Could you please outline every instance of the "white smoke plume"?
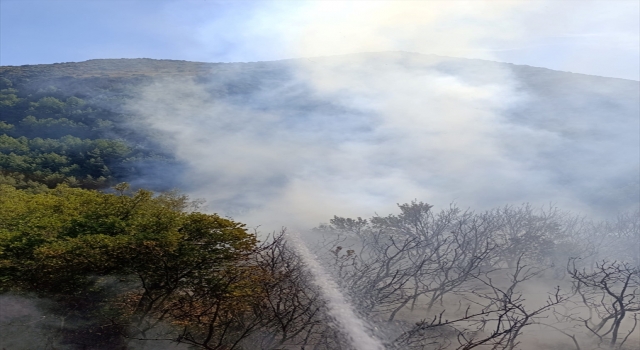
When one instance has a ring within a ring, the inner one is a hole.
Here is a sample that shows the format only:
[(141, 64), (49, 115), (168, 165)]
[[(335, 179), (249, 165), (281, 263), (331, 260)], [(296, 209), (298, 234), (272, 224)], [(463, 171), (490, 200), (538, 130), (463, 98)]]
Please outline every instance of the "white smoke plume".
[[(160, 79), (142, 89), (129, 108), (145, 127), (155, 131), (189, 168), (184, 180), (186, 190), (209, 201), (209, 209), (270, 230), (285, 226), (305, 229), (326, 221), (334, 215), (368, 217), (376, 211), (387, 214), (396, 204), (416, 199), (443, 206), (452, 201), (478, 209), (511, 203), (531, 202), (542, 205), (551, 202), (565, 208), (581, 211), (593, 210), (583, 194), (620, 175), (638, 171), (636, 136), (629, 131), (637, 128), (637, 120), (623, 119), (601, 129), (608, 133), (578, 147), (570, 135), (595, 132), (602, 120), (579, 120), (573, 115), (582, 111), (552, 110), (545, 126), (538, 125), (527, 115), (514, 122), (514, 110), (524, 114), (537, 100), (508, 66), (487, 62), (451, 60), (447, 58), (395, 52), (301, 59), (267, 64), (232, 64), (215, 68), (206, 83), (188, 79)], [(545, 7), (517, 2), (406, 2), (320, 2), (294, 8), (303, 20), (313, 11), (317, 19), (304, 22), (283, 21), (279, 28), (291, 54), (304, 55), (371, 50), (392, 50), (409, 46), (421, 51), (463, 55), (482, 51), (485, 58), (493, 58), (491, 46), (498, 42), (513, 43), (530, 36), (531, 15)], [(575, 107), (590, 102), (587, 96), (576, 96)], [(599, 107), (598, 119), (606, 114), (606, 107)], [(601, 180), (594, 180), (594, 171), (601, 171)], [(569, 147), (574, 154), (562, 154)]]

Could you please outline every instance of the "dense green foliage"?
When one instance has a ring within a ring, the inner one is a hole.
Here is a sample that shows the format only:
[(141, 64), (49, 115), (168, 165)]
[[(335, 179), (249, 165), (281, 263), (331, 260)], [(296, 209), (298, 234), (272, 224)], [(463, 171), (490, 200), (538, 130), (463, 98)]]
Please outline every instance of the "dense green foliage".
[(0, 110), (2, 114), (2, 124), (0, 124), (0, 130), (10, 134), (30, 137), (53, 138), (59, 138), (66, 135), (70, 135), (83, 138), (97, 138), (113, 130), (113, 119), (117, 118), (117, 114), (86, 101), (79, 97), (72, 95), (53, 86), (35, 91), (25, 86), (19, 88), (6, 78), (0, 78)]
[[(241, 267), (256, 246), (256, 238), (239, 223), (214, 215), (190, 211), (186, 197), (170, 194), (156, 195), (143, 189), (126, 196), (127, 185), (119, 185), (117, 195), (62, 186), (35, 195), (6, 185), (0, 186), (0, 292), (28, 293), (56, 300), (59, 308), (71, 320), (80, 316), (102, 321), (102, 326), (86, 324), (83, 331), (92, 335), (87, 342), (93, 346), (101, 342), (123, 341), (123, 336), (142, 337), (160, 321), (196, 328), (200, 325), (189, 316), (209, 300), (225, 301), (224, 308), (242, 309), (237, 299), (248, 301), (251, 293), (247, 286), (250, 275)], [(111, 323), (105, 331), (104, 321)]]
[[(165, 157), (137, 144), (136, 135), (121, 131), (116, 125), (123, 115), (101, 107), (94, 103), (90, 103), (77, 96), (71, 96), (54, 87), (38, 90), (34, 92), (26, 87), (19, 89), (7, 78), (0, 78), (0, 183), (8, 184), (18, 188), (39, 192), (46, 188), (52, 188), (63, 183), (71, 187), (94, 188), (106, 188), (136, 175), (136, 164), (141, 161), (152, 159), (164, 159)], [(129, 136), (127, 140), (117, 135)]]
[(213, 265), (237, 259), (239, 252), (251, 250), (255, 242), (254, 237), (246, 232), (242, 225), (217, 216), (185, 211), (187, 203), (184, 197), (172, 195), (153, 196), (151, 192), (141, 190), (130, 196), (103, 193), (94, 191), (62, 187), (39, 194), (30, 194), (5, 185), (0, 188), (0, 263), (4, 291), (15, 289), (48, 294), (70, 295), (82, 291), (96, 281), (91, 277), (115, 274), (135, 274), (149, 283), (162, 285), (166, 273), (174, 274), (176, 283), (181, 281), (181, 274), (200, 274), (197, 269), (209, 269)]
[(16, 138), (6, 135), (0, 135), (0, 168), (2, 172), (0, 176), (0, 182), (12, 185), (18, 188), (25, 188), (41, 190), (44, 186), (52, 188), (59, 184), (64, 183), (72, 187), (101, 188), (118, 180), (118, 178), (126, 174), (127, 165), (144, 158), (143, 152), (133, 150), (122, 141), (118, 140), (98, 139), (82, 139), (68, 135), (57, 139), (43, 139), (38, 137), (30, 139), (23, 136)]

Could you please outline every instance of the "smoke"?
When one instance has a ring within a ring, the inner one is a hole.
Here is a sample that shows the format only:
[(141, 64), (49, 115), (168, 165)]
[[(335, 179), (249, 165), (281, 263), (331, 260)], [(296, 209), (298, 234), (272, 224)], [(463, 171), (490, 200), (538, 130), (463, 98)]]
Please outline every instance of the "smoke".
[[(197, 79), (161, 79), (140, 89), (140, 95), (127, 106), (141, 127), (152, 130), (188, 169), (182, 176), (183, 189), (208, 200), (209, 209), (270, 230), (285, 226), (306, 229), (335, 215), (367, 217), (376, 211), (390, 212), (395, 205), (417, 198), (441, 206), (454, 201), (480, 210), (513, 202), (554, 203), (562, 207), (588, 213), (619, 210), (636, 201), (638, 163), (635, 89), (608, 81), (553, 81), (551, 73), (483, 61), (461, 60), (439, 56), (389, 52), (300, 59), (265, 63), (227, 64), (213, 68), (210, 76)], [(269, 3), (261, 10), (251, 12), (252, 23), (246, 35), (264, 30), (276, 35), (277, 46), (290, 55), (306, 56), (368, 51), (407, 50), (492, 59), (500, 58), (495, 48), (519, 44), (533, 37), (532, 31), (542, 25), (536, 17), (549, 11), (544, 2), (314, 2), (283, 8), (284, 3)], [(218, 27), (208, 26), (199, 33), (222, 35)], [(563, 28), (574, 34), (581, 26)], [(601, 127), (604, 117), (611, 122)], [(631, 97), (625, 105), (619, 101)], [(545, 33), (561, 31), (558, 27)]]
[[(231, 64), (212, 72), (207, 81), (184, 79), (162, 79), (141, 89), (139, 97), (128, 106), (144, 127), (155, 132), (180, 161), (188, 165), (182, 181), (193, 196), (208, 199), (209, 209), (272, 230), (282, 226), (308, 228), (335, 216), (369, 216), (376, 211), (389, 213), (396, 204), (417, 198), (442, 207), (452, 201), (481, 210), (510, 203), (530, 202), (542, 205), (552, 202), (561, 207), (589, 213), (618, 210), (634, 202), (633, 173), (637, 174), (637, 132), (637, 122), (628, 106), (618, 106), (620, 89), (614, 86), (607, 92), (579, 91), (568, 99), (547, 99), (539, 94), (555, 86), (531, 87), (531, 79), (506, 65), (403, 53), (374, 53), (254, 64)], [(626, 194), (610, 192), (626, 181), (631, 187)], [(594, 106), (590, 93), (607, 102)], [(565, 88), (573, 89), (583, 84), (581, 79)], [(600, 118), (610, 118), (605, 127)]]
[[(260, 224), (312, 225), (337, 212), (364, 215), (415, 197), (433, 198), (440, 195), (437, 185), (459, 181), (479, 183), (487, 179), (467, 179), (462, 173), (482, 162), (483, 158), (491, 157), (490, 167), (504, 168), (493, 134), (500, 117), (493, 111), (502, 107), (496, 97), (499, 93), (510, 99), (510, 90), (496, 83), (474, 86), (449, 76), (427, 70), (416, 76), (392, 55), (386, 62), (372, 62), (366, 66), (367, 57), (321, 60), (318, 65), (291, 66), (292, 81), (267, 85), (231, 98), (217, 98), (207, 91), (208, 85), (186, 80), (161, 81), (143, 89), (140, 99), (132, 104), (133, 111), (144, 116), (152, 129), (159, 130), (179, 160), (185, 160), (191, 166), (183, 181), (200, 196), (205, 196), (212, 208)], [(231, 84), (243, 73), (238, 70), (237, 75), (213, 76), (213, 80)], [(444, 202), (452, 199), (452, 194), (442, 194)], [(433, 185), (424, 187), (425, 180)]]
[(137, 350), (151, 349), (166, 350), (181, 350), (189, 348), (187, 345), (174, 342), (169, 332), (170, 327), (162, 323), (157, 325), (149, 336), (150, 340), (143, 340), (127, 339), (125, 347), (121, 334), (108, 328), (109, 320), (102, 318), (90, 313), (86, 310), (80, 310), (64, 305), (52, 300), (23, 295), (3, 294), (0, 298), (0, 349), (22, 350), (41, 349), (47, 350), (62, 349), (96, 349), (94, 350), (121, 348)]
[[(530, 202), (540, 205), (552, 202), (561, 207), (592, 214), (627, 208), (638, 203), (638, 96), (636, 83), (574, 76), (483, 61), (462, 60), (441, 56), (413, 54), (396, 50), (497, 60), (506, 58), (504, 52), (543, 44), (535, 38), (541, 27), (547, 37), (559, 34), (565, 38), (592, 37), (599, 43), (613, 36), (618, 39), (614, 46), (637, 51), (637, 37), (612, 33), (604, 36), (583, 32), (585, 20), (578, 26), (546, 25), (547, 14), (554, 12), (554, 23), (566, 23), (557, 11), (546, 11), (550, 2), (454, 1), (352, 2), (268, 3), (270, 18), (259, 11), (251, 12), (253, 40), (231, 46), (246, 51), (264, 29), (279, 36), (268, 40), (281, 50), (276, 54), (307, 58), (280, 62), (218, 65), (206, 78), (161, 78), (140, 88), (136, 98), (128, 102), (127, 110), (135, 116), (135, 127), (146, 131), (173, 153), (185, 172), (171, 168), (154, 170), (161, 182), (168, 173), (179, 177), (185, 191), (208, 200), (209, 209), (272, 232), (282, 226), (306, 229), (335, 216), (354, 217), (393, 212), (396, 204), (418, 199), (442, 207), (453, 201), (480, 210), (511, 203)], [(48, 321), (32, 302), (5, 295), (0, 303), (5, 348), (24, 348), (21, 338), (43, 349), (54, 343), (43, 329), (59, 329), (61, 320)], [(582, 56), (562, 47), (562, 60), (580, 67), (609, 55)], [(198, 34), (203, 44), (214, 31), (219, 39), (229, 21), (203, 27)], [(589, 1), (573, 18), (588, 18), (594, 9)], [(600, 14), (598, 20), (615, 18), (617, 11)], [(157, 348), (165, 344), (130, 344)], [(363, 339), (367, 340), (362, 324), (357, 324)], [(278, 51), (267, 45), (263, 45), (268, 52)], [(575, 8), (562, 4), (568, 12)], [(337, 54), (353, 55), (318, 57)]]
[(55, 330), (60, 329), (61, 319), (52, 318), (41, 309), (41, 305), (37, 305), (40, 300), (10, 295), (2, 295), (0, 298), (0, 335), (0, 347), (8, 349), (23, 349), (38, 348), (43, 349), (50, 348), (53, 344), (58, 342), (55, 336)]

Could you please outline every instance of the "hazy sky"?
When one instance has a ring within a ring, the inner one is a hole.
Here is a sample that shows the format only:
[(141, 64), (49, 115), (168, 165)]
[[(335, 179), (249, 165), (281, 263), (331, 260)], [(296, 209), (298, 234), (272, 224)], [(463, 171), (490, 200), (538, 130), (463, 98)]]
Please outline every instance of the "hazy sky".
[(525, 1), (322, 1), (293, 1), (113, 0), (71, 1), (67, 0), (0, 0), (0, 64), (14, 65), (78, 61), (97, 58), (136, 58), (140, 57), (212, 62), (255, 61), (372, 51), (396, 50), (472, 58), (481, 58), (589, 74), (640, 80), (640, 0), (576, 1), (535, 0)]

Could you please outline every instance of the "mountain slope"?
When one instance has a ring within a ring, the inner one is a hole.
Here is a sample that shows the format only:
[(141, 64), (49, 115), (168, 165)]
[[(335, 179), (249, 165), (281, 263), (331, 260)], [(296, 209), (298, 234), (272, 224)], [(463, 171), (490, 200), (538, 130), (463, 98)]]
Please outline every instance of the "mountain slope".
[[(97, 130), (90, 136), (121, 139), (134, 148), (159, 151), (165, 158), (181, 162), (165, 166), (149, 161), (134, 175), (139, 179), (156, 179), (154, 186), (178, 186), (195, 191), (203, 191), (215, 208), (237, 213), (265, 207), (291, 197), (298, 185), (306, 189), (299, 196), (315, 196), (312, 186), (332, 200), (350, 195), (348, 202), (363, 206), (409, 200), (418, 196), (441, 203), (455, 199), (479, 207), (515, 202), (555, 202), (575, 209), (611, 213), (637, 205), (640, 194), (638, 182), (640, 91), (637, 81), (591, 76), (496, 62), (404, 53), (372, 53), (331, 57), (248, 63), (207, 63), (143, 59), (93, 60), (84, 62), (0, 68), (0, 77), (8, 79), (13, 87), (3, 87), (19, 91), (15, 96), (33, 103), (47, 96), (63, 100), (75, 95), (103, 114), (85, 117), (82, 122), (88, 125), (100, 119), (114, 124), (109, 130)], [(28, 107), (3, 106), (2, 121), (19, 126), (29, 114)], [(38, 118), (61, 119), (61, 115), (42, 115)]]

